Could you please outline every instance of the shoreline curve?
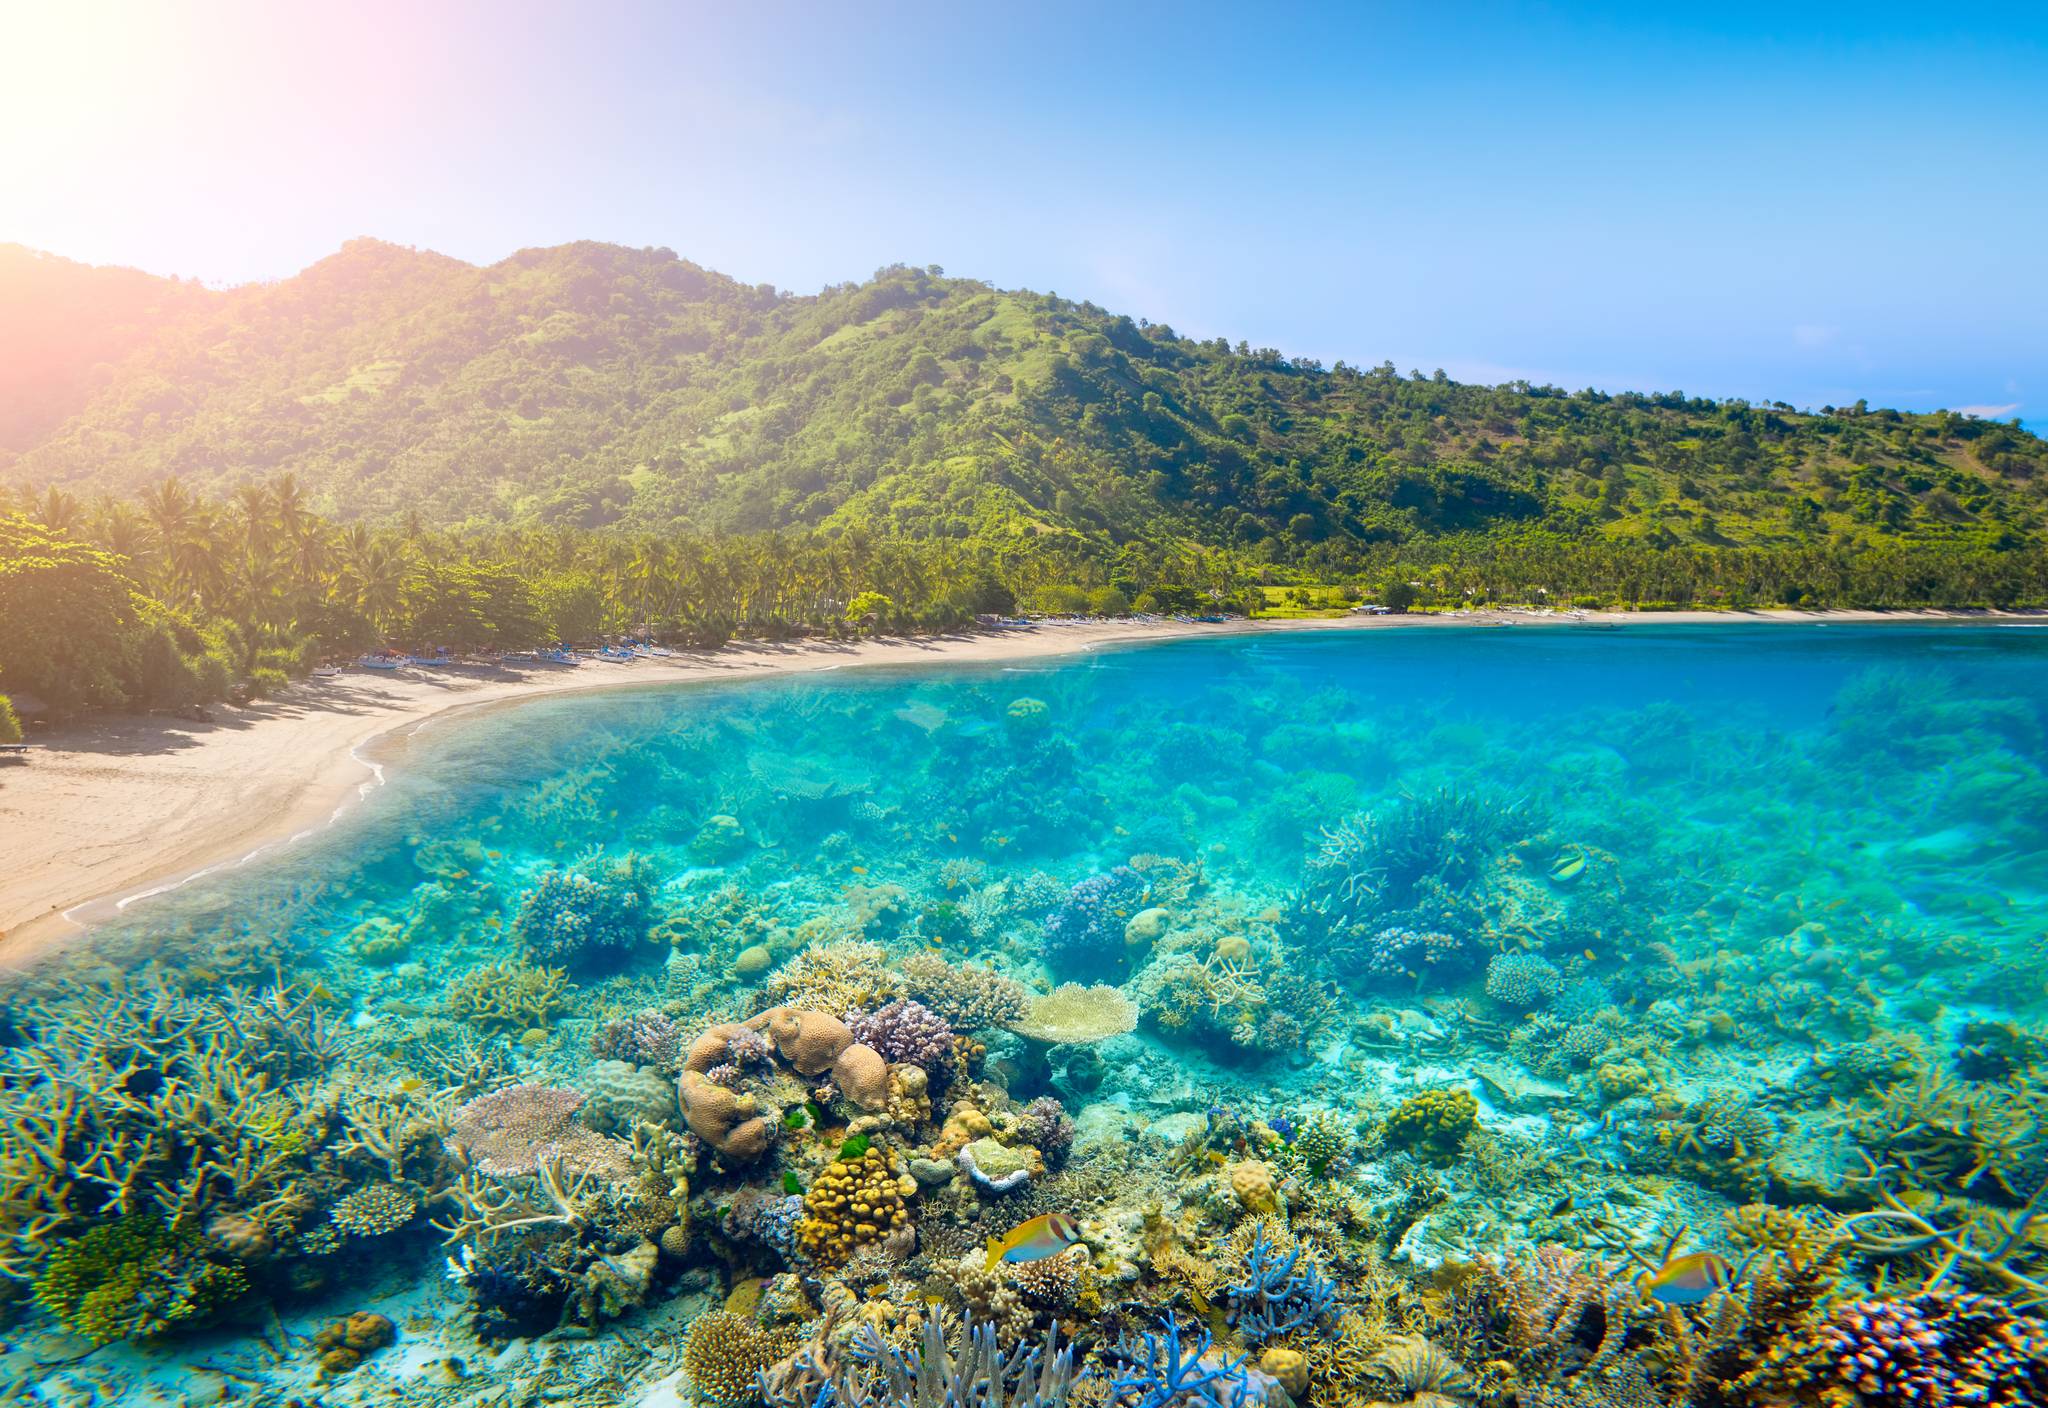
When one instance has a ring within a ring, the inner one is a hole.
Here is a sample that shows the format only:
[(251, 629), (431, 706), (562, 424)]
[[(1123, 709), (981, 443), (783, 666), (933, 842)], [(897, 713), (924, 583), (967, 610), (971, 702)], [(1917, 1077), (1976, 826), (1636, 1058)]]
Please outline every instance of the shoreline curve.
[(203, 877), (250, 864), (329, 829), (386, 783), (394, 756), (435, 723), (531, 700), (601, 690), (713, 683), (852, 668), (994, 664), (1057, 657), (1105, 646), (1271, 633), (1398, 629), (1929, 621), (1994, 622), (2029, 619), (2029, 613), (1812, 611), (1552, 614), (1486, 610), (1444, 615), (1189, 623), (1166, 621), (1083, 621), (858, 642), (744, 643), (630, 664), (586, 661), (570, 676), (544, 669), (480, 677), (418, 670), (406, 677), (311, 681), (203, 724), (141, 715), (94, 719), (47, 735), (28, 766), (0, 774), (0, 831), (10, 836), (11, 867), (0, 883), (0, 970), (26, 970), (63, 952), (100, 923)]

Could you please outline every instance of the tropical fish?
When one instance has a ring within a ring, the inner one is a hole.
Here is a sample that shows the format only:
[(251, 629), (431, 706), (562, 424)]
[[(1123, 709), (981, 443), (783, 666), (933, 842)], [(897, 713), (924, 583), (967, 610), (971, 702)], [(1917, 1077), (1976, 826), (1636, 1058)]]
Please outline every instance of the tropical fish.
[(1561, 856), (1550, 871), (1550, 878), (1555, 882), (1568, 883), (1576, 879), (1585, 870), (1587, 863), (1584, 853), (1574, 851)]
[(1732, 1278), (1731, 1269), (1725, 1259), (1711, 1252), (1697, 1252), (1675, 1257), (1667, 1257), (1661, 1268), (1640, 1278), (1639, 1289), (1665, 1305), (1695, 1305), (1704, 1302), (1717, 1291), (1725, 1289)]
[(1049, 1213), (1031, 1219), (1014, 1228), (1000, 1240), (988, 1239), (986, 1267), (993, 1268), (999, 1261), (1015, 1263), (1038, 1260), (1057, 1255), (1083, 1238), (1080, 1229), (1073, 1219), (1058, 1213)]
[(1557, 1202), (1551, 1210), (1550, 1216), (1554, 1218), (1562, 1217), (1575, 1210), (1576, 1204), (1574, 1198), (1568, 1195)]

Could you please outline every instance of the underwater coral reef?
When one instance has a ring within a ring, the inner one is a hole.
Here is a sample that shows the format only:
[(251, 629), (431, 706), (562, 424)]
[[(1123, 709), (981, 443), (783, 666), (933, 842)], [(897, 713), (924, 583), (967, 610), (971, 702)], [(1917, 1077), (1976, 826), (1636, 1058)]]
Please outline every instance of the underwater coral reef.
[(1112, 653), (1031, 671), (801, 680), (534, 705), (452, 729), (437, 755), (320, 842), (161, 898), (0, 995), (0, 1398), (33, 1403), (713, 1404), (726, 1408), (1378, 1408), (2019, 1408), (2048, 1401), (2048, 655), (1995, 629), (1774, 631), (1240, 641)]

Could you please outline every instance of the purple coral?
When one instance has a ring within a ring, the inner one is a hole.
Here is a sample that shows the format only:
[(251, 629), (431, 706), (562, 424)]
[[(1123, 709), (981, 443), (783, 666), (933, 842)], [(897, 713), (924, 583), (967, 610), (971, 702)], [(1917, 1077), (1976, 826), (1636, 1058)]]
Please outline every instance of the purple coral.
[(1076, 1127), (1058, 1100), (1049, 1096), (1041, 1096), (1028, 1103), (1017, 1116), (1016, 1130), (1023, 1140), (1039, 1150), (1049, 1168), (1057, 1168), (1064, 1164), (1075, 1137)]
[(1937, 1405), (1970, 1405), (1974, 1408), (2013, 1408), (2048, 1401), (2048, 1325), (2013, 1314), (2010, 1306), (1990, 1296), (1936, 1289), (1898, 1300), (1862, 1300), (1838, 1308), (1828, 1320), (1826, 1345), (1839, 1380), (1873, 1408), (1933, 1408)]
[(914, 1064), (923, 1068), (934, 1085), (943, 1084), (952, 1072), (955, 1054), (955, 1034), (949, 1024), (929, 1008), (912, 999), (899, 998), (870, 1013), (849, 1012), (844, 1019), (855, 1040), (879, 1052), (890, 1062)]
[(592, 1036), (589, 1049), (595, 1058), (624, 1061), (636, 1065), (652, 1067), (673, 1075), (681, 1066), (684, 1034), (679, 1024), (665, 1014), (654, 1010), (646, 1010), (629, 1017), (609, 1021)]
[(1143, 907), (1148, 891), (1144, 879), (1128, 866), (1119, 866), (1107, 873), (1091, 877), (1074, 885), (1059, 909), (1044, 921), (1044, 954), (1047, 965), (1062, 975), (1083, 978), (1120, 977), (1127, 965), (1126, 924)]
[(1452, 963), (1462, 957), (1463, 946), (1455, 936), (1439, 933), (1424, 933), (1396, 926), (1379, 930), (1368, 943), (1364, 956), (1364, 967), (1372, 974), (1392, 977)]
[(773, 1068), (774, 1054), (769, 1038), (761, 1031), (748, 1027), (738, 1027), (729, 1034), (726, 1044), (726, 1060), (741, 1073), (760, 1074)]

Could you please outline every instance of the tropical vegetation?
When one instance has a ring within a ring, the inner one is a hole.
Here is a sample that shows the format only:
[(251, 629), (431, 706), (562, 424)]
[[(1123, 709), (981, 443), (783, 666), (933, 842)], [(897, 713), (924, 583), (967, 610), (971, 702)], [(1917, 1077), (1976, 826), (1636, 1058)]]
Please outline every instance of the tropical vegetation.
[(1577, 391), (1319, 363), (1180, 333), (1084, 304), (901, 266), (806, 297), (736, 283), (668, 253), (585, 243), (523, 252), (488, 268), (365, 240), (280, 283), (219, 290), (0, 247), (0, 387), (0, 688), (31, 693), (53, 709), (183, 704), (271, 687), (320, 658), (388, 643), (474, 649), (642, 631), (702, 643), (746, 635), (942, 628), (986, 612), (1258, 609), (1300, 615), (1365, 598), (1404, 608), (1489, 601), (1636, 606), (2012, 606), (2048, 602), (2048, 445), (2018, 426), (1962, 415)]

